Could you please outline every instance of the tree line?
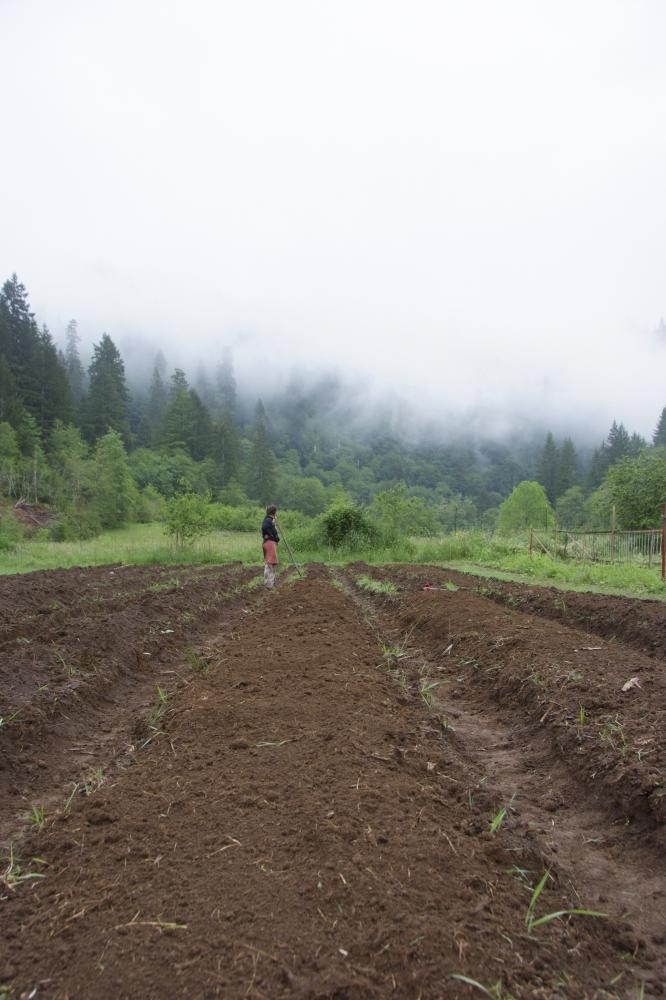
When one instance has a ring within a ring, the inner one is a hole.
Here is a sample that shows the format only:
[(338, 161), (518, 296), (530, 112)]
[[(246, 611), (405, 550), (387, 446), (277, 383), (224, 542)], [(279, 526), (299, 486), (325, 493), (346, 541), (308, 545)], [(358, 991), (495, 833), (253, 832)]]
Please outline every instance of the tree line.
[[(192, 382), (184, 369), (169, 371), (165, 357), (157, 354), (149, 384), (133, 384), (113, 339), (104, 332), (84, 364), (76, 321), (69, 322), (61, 348), (31, 312), (26, 289), (13, 274), (0, 291), (0, 494), (50, 504), (59, 512), (60, 531), (83, 532), (155, 516), (162, 502), (186, 490), (209, 495), (230, 508), (252, 507), (272, 501), (314, 517), (343, 495), (362, 505), (382, 508), (382, 495), (397, 496), (423, 531), (495, 525), (501, 505), (519, 483), (527, 480), (541, 484), (550, 508), (570, 527), (606, 518), (611, 486), (621, 473), (627, 481), (627, 463), (653, 462), (650, 475), (658, 482), (666, 439), (666, 408), (662, 411), (651, 445), (614, 421), (607, 438), (590, 456), (581, 458), (571, 437), (558, 444), (550, 432), (542, 447), (520, 441), (449, 442), (432, 435), (408, 444), (386, 414), (379, 413), (374, 425), (357, 425), (343, 385), (332, 375), (307, 386), (296, 378), (283, 390), (254, 402), (237, 386), (231, 355), (222, 356), (215, 367), (199, 368)], [(630, 514), (644, 519), (654, 515), (643, 510)]]

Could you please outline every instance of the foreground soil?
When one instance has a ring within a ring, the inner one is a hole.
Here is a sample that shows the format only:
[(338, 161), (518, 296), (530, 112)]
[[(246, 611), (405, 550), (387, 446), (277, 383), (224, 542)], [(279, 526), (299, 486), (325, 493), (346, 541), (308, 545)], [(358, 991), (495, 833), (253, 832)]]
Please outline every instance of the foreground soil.
[[(0, 996), (34, 997), (424, 998), (488, 995), (499, 997), (630, 997), (663, 995), (666, 970), (661, 734), (666, 704), (659, 662), (643, 653), (465, 590), (422, 590), (426, 570), (362, 570), (393, 579), (398, 593), (387, 598), (358, 588), (358, 568), (334, 574), (313, 566), (303, 581), (286, 580), (274, 594), (251, 586), (253, 573), (240, 568), (183, 572), (175, 585), (159, 570), (94, 570), (32, 575), (32, 587), (6, 577), (2, 687), (3, 804), (4, 880), (0, 888)], [(619, 684), (635, 671), (642, 685), (623, 693)], [(59, 672), (53, 648), (75, 669)]]

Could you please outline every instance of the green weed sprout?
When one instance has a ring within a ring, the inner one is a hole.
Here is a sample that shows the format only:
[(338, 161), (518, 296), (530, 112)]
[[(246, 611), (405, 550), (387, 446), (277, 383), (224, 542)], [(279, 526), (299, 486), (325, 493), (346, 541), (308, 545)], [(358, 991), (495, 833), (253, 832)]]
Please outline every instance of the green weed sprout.
[(546, 869), (534, 889), (526, 912), (525, 919), (526, 926), (529, 934), (535, 928), (550, 922), (555, 919), (565, 916), (578, 915), (596, 918), (605, 918), (608, 914), (584, 908), (573, 908), (558, 910), (536, 918), (535, 913), (536, 904), (550, 876), (550, 870)]
[(7, 868), (0, 875), (0, 881), (9, 891), (13, 890), (18, 883), (31, 879), (42, 878), (46, 877), (43, 873), (24, 872), (19, 864), (15, 859), (12, 845), (11, 844)]
[(194, 670), (203, 676), (207, 676), (210, 666), (206, 658), (202, 656), (195, 650), (192, 650), (187, 653), (187, 657), (192, 668)]
[(430, 708), (433, 704), (433, 690), (438, 687), (440, 682), (436, 681), (429, 681), (424, 679), (421, 684), (419, 691), (420, 696), (425, 704)]
[(499, 831), (508, 813), (512, 807), (515, 796), (512, 796), (509, 802), (503, 805), (501, 805), (490, 821), (490, 833), (494, 834)]
[(511, 1000), (510, 994), (504, 994), (501, 979), (491, 987), (486, 987), (476, 980), (467, 976), (460, 974), (451, 974), (450, 978), (466, 984), (476, 989), (489, 997), (494, 998), (494, 1000)]
[(33, 802), (31, 809), (31, 820), (38, 830), (42, 829), (45, 823), (45, 813), (44, 806), (40, 804), (34, 804)]

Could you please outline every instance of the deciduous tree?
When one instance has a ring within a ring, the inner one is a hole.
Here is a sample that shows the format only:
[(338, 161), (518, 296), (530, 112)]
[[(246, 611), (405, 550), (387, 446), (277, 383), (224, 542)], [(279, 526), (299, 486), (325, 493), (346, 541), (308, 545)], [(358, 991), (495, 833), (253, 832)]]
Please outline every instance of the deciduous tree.
[(503, 532), (532, 527), (539, 527), (543, 528), (554, 523), (554, 514), (543, 487), (540, 483), (532, 481), (523, 481), (516, 486), (509, 497), (501, 504), (498, 520), (498, 529)]

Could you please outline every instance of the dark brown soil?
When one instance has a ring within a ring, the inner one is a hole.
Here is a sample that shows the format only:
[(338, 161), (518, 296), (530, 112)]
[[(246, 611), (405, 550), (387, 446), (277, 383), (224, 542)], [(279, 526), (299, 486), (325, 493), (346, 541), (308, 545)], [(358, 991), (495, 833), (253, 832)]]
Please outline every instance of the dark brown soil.
[(588, 592), (564, 591), (559, 588), (540, 587), (477, 576), (431, 566), (407, 566), (399, 569), (402, 586), (406, 589), (421, 589), (426, 579), (440, 586), (448, 580), (462, 589), (471, 590), (510, 607), (558, 621), (633, 647), (650, 656), (666, 659), (666, 601), (653, 599), (638, 599)]
[[(18, 667), (3, 665), (3, 692), (20, 713), (0, 730), (11, 773), (13, 853), (1, 865), (0, 995), (73, 998), (433, 998), (481, 996), (480, 989), (451, 976), (467, 976), (503, 998), (628, 997), (662, 995), (665, 969), (664, 864), (659, 848), (664, 821), (655, 783), (661, 774), (663, 687), (655, 661), (617, 646), (588, 641), (589, 636), (462, 591), (407, 592), (390, 601), (354, 591), (354, 571), (332, 580), (325, 569), (312, 566), (305, 581), (285, 582), (275, 594), (247, 588), (248, 571), (182, 571), (178, 588), (148, 589), (165, 581), (161, 570), (88, 572), (32, 575), (37, 605), (16, 577), (4, 582), (17, 598), (5, 627), (21, 626)], [(89, 694), (73, 697), (79, 673), (64, 681), (43, 663), (53, 645), (83, 673), (97, 663)], [(581, 907), (602, 911), (606, 916), (565, 915), (529, 929), (526, 920), (532, 889), (545, 871), (550, 873), (534, 910), (536, 917)], [(83, 781), (80, 757), (69, 761), (73, 794), (65, 796), (65, 747), (90, 747), (89, 770), (105, 767), (98, 779)], [(599, 737), (605, 712), (625, 727), (623, 749), (614, 748)], [(30, 690), (44, 675), (57, 693), (36, 716)], [(42, 830), (17, 813), (48, 801)], [(636, 669), (644, 686), (622, 695), (615, 681)], [(109, 728), (107, 743), (94, 744), (100, 718)], [(170, 693), (160, 705), (155, 700), (156, 682)], [(590, 716), (576, 725), (579, 700)], [(98, 597), (85, 602), (87, 581)], [(23, 656), (34, 643), (40, 654)]]

